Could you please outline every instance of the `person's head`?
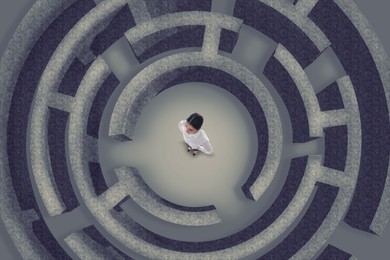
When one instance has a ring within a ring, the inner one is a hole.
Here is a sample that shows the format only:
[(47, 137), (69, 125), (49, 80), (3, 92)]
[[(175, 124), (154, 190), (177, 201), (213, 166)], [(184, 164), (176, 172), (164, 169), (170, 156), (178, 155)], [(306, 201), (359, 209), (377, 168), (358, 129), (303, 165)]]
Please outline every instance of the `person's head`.
[(185, 126), (186, 126), (186, 132), (189, 134), (195, 134), (201, 127), (203, 123), (203, 118), (200, 114), (196, 113), (193, 113), (187, 118)]

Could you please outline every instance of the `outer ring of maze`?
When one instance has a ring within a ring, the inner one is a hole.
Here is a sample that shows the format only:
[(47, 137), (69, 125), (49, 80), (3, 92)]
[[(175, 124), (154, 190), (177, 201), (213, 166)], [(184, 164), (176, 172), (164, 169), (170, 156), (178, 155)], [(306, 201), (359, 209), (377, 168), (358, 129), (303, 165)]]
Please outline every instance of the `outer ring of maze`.
[[(43, 102), (36, 102), (33, 109), (32, 134), (36, 138), (31, 138), (33, 142), (40, 140), (42, 136), (45, 132), (39, 127), (46, 116), (41, 115), (47, 113), (46, 102), (46, 95), (58, 80), (61, 69), (59, 69), (69, 63), (70, 59), (75, 54), (70, 50), (74, 50), (72, 46), (77, 46), (79, 37), (83, 34), (76, 28), (75, 33), (70, 35), (76, 36), (75, 40), (71, 37), (64, 40), (62, 44), (65, 48), (55, 53), (50, 62), (50, 68), (55, 68), (55, 73), (51, 70), (45, 71), (38, 89), (41, 93), (37, 97)], [(86, 94), (92, 92), (96, 93), (96, 89), (92, 89), (94, 85), (99, 85), (106, 76), (109, 71), (102, 59), (98, 58), (91, 67), (91, 69), (84, 80), (77, 94), (76, 100), (67, 103), (65, 99), (65, 106), (67, 110), (76, 111), (78, 107), (83, 115), (81, 119), (86, 118), (85, 115), (88, 111), (85, 106), (89, 105), (94, 94), (87, 98)], [(47, 185), (43, 185), (39, 189), (42, 197), (46, 197), (45, 203), (46, 207), (50, 214), (60, 214), (64, 209), (59, 199), (55, 200), (56, 196), (55, 187), (47, 192)], [(42, 161), (46, 166), (44, 155), (44, 147), (37, 143), (31, 147), (41, 147), (38, 151), (38, 157), (33, 157), (33, 167), (38, 166), (37, 170), (33, 172), (40, 173), (39, 169)], [(71, 138), (70, 147), (71, 145), (71, 162), (75, 157), (79, 158), (75, 151), (83, 152), (83, 148), (79, 147), (74, 147), (74, 141), (78, 139)], [(77, 116), (71, 113), (70, 120), (70, 134), (73, 134), (74, 122)], [(276, 129), (280, 129), (277, 125), (280, 121), (277, 115), (272, 114), (267, 116), (276, 124)], [(85, 191), (90, 189), (90, 185), (79, 186), (81, 192)], [(281, 136), (274, 130), (275, 140), (281, 142)], [(80, 169), (72, 163), (74, 173)], [(277, 112), (275, 106), (271, 104), (267, 108), (274, 108), (273, 112)], [(74, 123), (80, 128), (83, 124), (81, 121)], [(276, 168), (278, 160), (273, 160), (273, 167)], [(276, 150), (281, 149), (280, 145), (274, 145)], [(70, 51), (73, 55), (68, 55), (64, 49)], [(276, 156), (280, 156), (280, 150), (275, 152)], [(81, 142), (75, 142), (79, 145), (82, 144), (82, 140), (78, 140)], [(263, 103), (269, 103), (269, 100), (263, 100)], [(80, 104), (83, 104), (85, 109), (81, 109)], [(268, 170), (269, 173), (274, 173), (274, 170)], [(51, 178), (42, 177), (47, 180)], [(72, 43), (69, 46), (68, 40)], [(43, 184), (39, 180), (38, 184)], [(264, 86), (262, 91), (265, 91)], [(77, 175), (76, 180), (77, 183)]]
[(49, 111), (48, 106), (56, 105), (55, 99), (60, 100), (60, 109), (70, 112), (70, 120), (74, 117), (73, 109), (80, 103), (90, 104), (95, 96), (98, 89), (93, 84), (99, 87), (110, 72), (110, 70), (102, 58), (97, 58), (92, 65), (93, 69), (87, 74), (89, 82), (85, 79), (79, 84), (84, 85), (74, 98), (66, 95), (58, 95), (56, 88), (63, 77), (63, 72), (65, 68), (69, 67), (72, 61), (78, 56), (83, 55), (81, 46), (88, 44), (88, 40), (94, 37), (115, 14), (121, 8), (126, 4), (126, 1), (120, 0), (109, 2), (104, 2), (91, 10), (81, 20), (76, 23), (66, 35), (57, 48), (50, 59), (42, 75), (37, 88), (34, 102), (32, 106), (31, 124), (30, 128), (31, 132), (30, 150), (31, 148), (31, 165), (33, 174), (36, 181), (39, 193), (47, 210), (50, 215), (60, 214), (65, 208), (54, 185), (52, 183), (47, 154), (47, 145), (40, 140), (44, 140), (47, 135), (47, 130), (41, 127), (47, 119)]

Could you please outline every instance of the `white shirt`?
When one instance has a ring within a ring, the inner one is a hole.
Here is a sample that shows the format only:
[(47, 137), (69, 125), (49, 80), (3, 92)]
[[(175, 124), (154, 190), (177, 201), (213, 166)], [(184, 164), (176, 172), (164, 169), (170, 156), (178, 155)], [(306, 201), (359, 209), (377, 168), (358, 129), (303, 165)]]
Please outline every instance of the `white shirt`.
[(211, 154), (213, 153), (213, 149), (209, 141), (209, 139), (204, 130), (200, 129), (194, 134), (189, 134), (186, 132), (186, 128), (185, 126), (186, 120), (183, 120), (179, 122), (178, 126), (183, 135), (183, 138), (186, 143), (193, 149), (197, 149), (207, 154)]

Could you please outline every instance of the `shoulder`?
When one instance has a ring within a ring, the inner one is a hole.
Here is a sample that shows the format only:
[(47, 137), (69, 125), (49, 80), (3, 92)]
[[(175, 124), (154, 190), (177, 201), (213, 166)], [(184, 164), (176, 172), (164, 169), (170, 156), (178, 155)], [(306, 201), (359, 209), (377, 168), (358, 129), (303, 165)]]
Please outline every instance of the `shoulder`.
[(185, 128), (185, 124), (186, 120), (181, 120), (178, 124), (179, 129), (183, 131), (184, 131)]
[(187, 120), (182, 120), (177, 124), (180, 126), (184, 126), (186, 121)]

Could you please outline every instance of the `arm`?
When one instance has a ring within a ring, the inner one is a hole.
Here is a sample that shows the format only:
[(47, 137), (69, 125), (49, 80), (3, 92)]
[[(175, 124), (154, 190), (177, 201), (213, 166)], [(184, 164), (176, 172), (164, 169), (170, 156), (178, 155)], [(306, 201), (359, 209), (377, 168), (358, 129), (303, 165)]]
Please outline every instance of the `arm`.
[(208, 140), (204, 142), (200, 145), (199, 150), (207, 154), (211, 154), (213, 153), (213, 149), (210, 142)]

